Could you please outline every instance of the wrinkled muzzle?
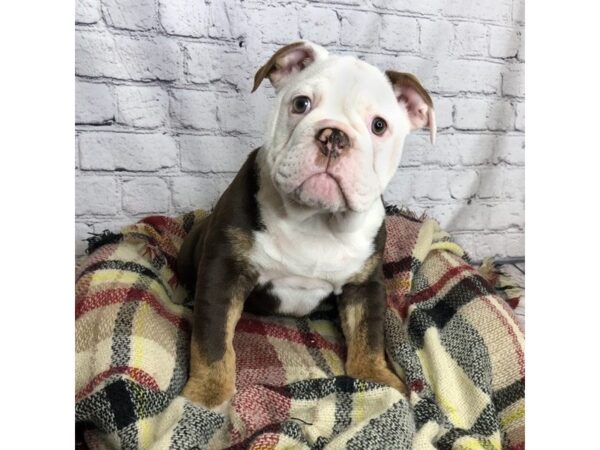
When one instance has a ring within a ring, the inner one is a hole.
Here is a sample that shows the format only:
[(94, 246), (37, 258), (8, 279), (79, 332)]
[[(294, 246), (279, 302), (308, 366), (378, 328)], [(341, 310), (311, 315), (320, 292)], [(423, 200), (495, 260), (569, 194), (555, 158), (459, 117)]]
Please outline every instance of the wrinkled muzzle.
[(324, 119), (315, 123), (291, 138), (288, 146), (281, 151), (273, 171), (275, 184), (280, 191), (294, 201), (302, 205), (334, 213), (348, 211), (362, 212), (367, 210), (380, 195), (378, 181), (373, 169), (372, 149), (367, 140), (362, 139), (354, 130), (342, 123)]

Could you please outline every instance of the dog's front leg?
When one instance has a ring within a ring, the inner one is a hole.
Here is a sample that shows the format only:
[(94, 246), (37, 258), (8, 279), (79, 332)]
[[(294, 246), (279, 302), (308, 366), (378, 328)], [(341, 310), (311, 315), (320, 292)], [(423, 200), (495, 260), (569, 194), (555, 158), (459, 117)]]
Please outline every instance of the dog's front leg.
[(384, 339), (384, 320), (386, 303), (385, 290), (382, 281), (376, 277), (372, 278), (361, 284), (347, 284), (339, 298), (338, 303), (343, 331), (346, 338), (347, 346), (346, 372), (349, 376), (360, 379), (368, 380), (391, 386), (403, 393), (408, 393), (405, 384), (389, 369), (385, 358)]
[(210, 408), (217, 407), (230, 399), (235, 391), (235, 353), (233, 347), (234, 330), (242, 312), (244, 302), (252, 288), (252, 279), (241, 272), (232, 277), (231, 272), (222, 270), (228, 263), (221, 261), (202, 268), (196, 285), (193, 329), (192, 334), (189, 378), (182, 395), (193, 401)]

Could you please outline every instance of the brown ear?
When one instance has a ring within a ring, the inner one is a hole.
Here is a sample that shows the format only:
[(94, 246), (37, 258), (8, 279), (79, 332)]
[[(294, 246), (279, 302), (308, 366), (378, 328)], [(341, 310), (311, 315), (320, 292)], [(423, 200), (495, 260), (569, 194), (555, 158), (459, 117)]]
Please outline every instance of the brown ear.
[(328, 52), (324, 48), (306, 41), (300, 41), (288, 45), (280, 49), (270, 58), (268, 62), (259, 69), (255, 75), (252, 93), (258, 88), (264, 78), (269, 78), (273, 86), (277, 89), (284, 85), (289, 76), (301, 71), (316, 60), (328, 57)]
[(397, 72), (389, 70), (385, 72), (392, 85), (397, 98), (400, 103), (405, 105), (407, 110), (412, 129), (419, 129), (425, 127), (430, 128), (430, 135), (432, 143), (435, 143), (436, 131), (437, 131), (433, 103), (429, 94), (414, 75), (407, 73)]

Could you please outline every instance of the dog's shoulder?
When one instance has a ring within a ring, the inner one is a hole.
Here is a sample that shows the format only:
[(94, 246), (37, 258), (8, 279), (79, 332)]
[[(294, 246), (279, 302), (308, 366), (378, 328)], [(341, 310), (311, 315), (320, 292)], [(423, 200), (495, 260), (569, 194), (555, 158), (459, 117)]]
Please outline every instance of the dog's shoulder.
[(177, 267), (178, 273), (184, 284), (190, 287), (194, 286), (199, 267), (205, 258), (227, 258), (239, 260), (243, 257), (243, 253), (251, 247), (253, 238), (253, 232), (264, 229), (256, 195), (259, 189), (259, 184), (257, 156), (259, 149), (255, 149), (250, 154), (232, 182), (224, 192), (209, 215), (198, 223), (194, 225), (184, 240), (178, 256)]

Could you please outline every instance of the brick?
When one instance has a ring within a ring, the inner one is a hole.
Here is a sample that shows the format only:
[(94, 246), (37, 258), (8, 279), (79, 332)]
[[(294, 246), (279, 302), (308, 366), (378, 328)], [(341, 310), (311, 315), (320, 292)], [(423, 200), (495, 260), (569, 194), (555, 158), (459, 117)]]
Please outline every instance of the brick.
[(455, 110), (454, 125), (456, 129), (467, 130), (481, 130), (486, 129), (489, 104), (488, 100), (479, 98), (463, 98), (454, 100)]
[(515, 119), (515, 112), (510, 101), (506, 100), (497, 100), (490, 105), (489, 114), (488, 112), (487, 128), (491, 130), (501, 130), (505, 131), (514, 129)]
[(160, 80), (169, 81), (177, 79), (181, 70), (182, 59), (179, 48), (175, 42), (163, 37), (144, 37), (112, 36), (106, 33), (79, 31), (76, 35), (76, 75), (95, 77), (106, 77), (146, 81), (151, 80)]
[(455, 1), (443, 3), (442, 14), (449, 17), (453, 17), (468, 18), (476, 20), (482, 20), (503, 22), (507, 23), (511, 21), (512, 13), (512, 0), (501, 0), (491, 3), (485, 0), (455, 0)]
[(479, 56), (487, 54), (488, 41), (487, 28), (485, 25), (477, 23), (462, 22), (456, 25), (454, 39), (452, 47), (452, 54), (459, 56)]
[(521, 36), (521, 32), (512, 28), (490, 27), (489, 55), (493, 57), (502, 58), (509, 58), (516, 57), (520, 47)]
[(524, 89), (525, 89), (524, 82), (524, 75), (522, 65), (518, 66), (510, 69), (502, 74), (502, 94), (505, 96), (520, 97), (524, 97), (525, 94)]
[(75, 227), (75, 252), (76, 256), (81, 256), (85, 254), (85, 250), (87, 249), (88, 243), (85, 239), (86, 239), (92, 236), (88, 233), (93, 233), (93, 229), (90, 224), (81, 222), (76, 222)]
[(268, 7), (261, 11), (256, 13), (250, 17), (250, 23), (254, 24), (254, 29), (260, 31), (263, 43), (274, 43), (284, 45), (288, 44), (299, 39), (299, 31), (298, 16), (293, 6), (287, 5), (279, 7)]
[(474, 233), (470, 232), (454, 232), (452, 235), (452, 240), (456, 243), (466, 252), (469, 257), (473, 258), (473, 252), (472, 250), (475, 246), (474, 242), (475, 238)]
[(457, 205), (445, 205), (437, 204), (439, 205), (427, 206), (425, 213), (427, 217), (437, 221), (442, 228), (446, 229), (452, 218), (456, 213), (458, 209)]
[(442, 2), (438, 0), (432, 0), (425, 2), (421, 0), (404, 0), (400, 2), (396, 0), (372, 0), (371, 2), (375, 8), (408, 12), (412, 12), (420, 14), (436, 14), (439, 10)]
[(425, 132), (418, 134), (412, 134), (407, 137), (405, 142), (404, 151), (401, 161), (401, 167), (406, 167), (426, 165), (452, 166), (458, 163), (458, 156), (455, 150), (450, 149), (446, 143), (447, 139), (447, 135), (438, 135), (435, 146), (430, 143), (429, 135)]
[(109, 124), (115, 121), (115, 100), (111, 87), (105, 84), (76, 81), (76, 91), (75, 120), (77, 124)]
[(187, 54), (187, 64), (188, 78), (192, 83), (205, 84), (218, 81), (229, 83), (234, 85), (239, 89), (249, 92), (252, 86), (250, 81), (253, 77), (252, 70), (249, 70), (247, 57), (244, 53), (237, 51), (232, 51), (224, 47), (204, 44), (186, 44)]
[(466, 232), (456, 232), (452, 234), (452, 239), (472, 258), (477, 258), (474, 255), (474, 251), (476, 250), (475, 237), (474, 233)]
[(161, 126), (165, 124), (168, 116), (168, 95), (161, 87), (149, 86), (117, 86), (115, 89), (117, 99), (118, 111), (118, 122), (129, 126), (145, 128), (153, 128)]
[(78, 173), (78, 169), (80, 168), (79, 159), (79, 152), (80, 154), (79, 147), (80, 149), (79, 142), (79, 136), (76, 132), (75, 139), (75, 165), (76, 173)]
[(122, 188), (123, 194), (123, 207), (126, 212), (133, 214), (150, 214), (167, 212), (169, 208), (170, 194), (169, 186), (166, 181), (160, 178), (150, 177), (141, 177), (123, 181)]
[(487, 233), (483, 234), (478, 234), (475, 238), (475, 252), (470, 256), (480, 261), (484, 258), (489, 257), (496, 258), (505, 254), (505, 239), (503, 234), (495, 233)]
[(211, 176), (201, 175), (194, 177), (177, 177), (173, 179), (172, 190), (173, 205), (176, 211), (180, 213), (200, 208), (207, 209), (212, 208), (226, 188), (229, 186), (235, 175), (213, 175)]
[(123, 217), (119, 215), (119, 217), (115, 217), (107, 218), (102, 219), (93, 223), (93, 227), (94, 233), (101, 233), (106, 230), (116, 233), (121, 232), (124, 227), (134, 224), (136, 220), (129, 217)]
[(524, 62), (525, 60), (525, 33), (524, 29), (521, 29), (520, 34), (519, 47), (517, 53), (517, 58), (520, 62)]
[(209, 26), (208, 31), (208, 35), (213, 38), (232, 39), (240, 39), (253, 33), (248, 18), (248, 10), (241, 8), (236, 4), (229, 2), (210, 2), (209, 6), (208, 19)]
[(380, 35), (380, 41), (381, 47), (388, 50), (401, 51), (417, 51), (419, 47), (419, 29), (416, 19), (399, 17), (391, 15), (383, 15), (382, 20), (382, 27)]
[(233, 97), (224, 97), (219, 99), (217, 110), (220, 127), (223, 131), (230, 132), (237, 132), (246, 133), (254, 135), (262, 135), (265, 129), (270, 112), (272, 108), (272, 100), (261, 95), (256, 95), (246, 94)]
[(335, 11), (323, 8), (316, 8), (311, 6), (307, 6), (299, 11), (300, 15), (299, 20), (299, 32), (301, 38), (314, 42), (321, 45), (336, 44), (340, 33), (340, 22)]
[(523, 165), (525, 161), (525, 141), (523, 136), (516, 136), (502, 135), (495, 138), (495, 154), (494, 163), (501, 162), (516, 165)]
[(453, 125), (453, 114), (454, 108), (452, 99), (448, 98), (441, 97), (437, 97), (433, 96), (433, 101), (435, 113), (437, 128), (442, 129), (450, 127)]
[(455, 172), (448, 176), (448, 186), (452, 198), (459, 199), (467, 199), (473, 197), (478, 190), (479, 184), (479, 176), (477, 172), (473, 170), (463, 170), (465, 171)]
[(117, 28), (131, 30), (149, 30), (157, 27), (157, 17), (156, 4), (155, 0), (103, 0), (103, 8), (105, 20), (108, 25)]
[(437, 201), (450, 199), (450, 194), (448, 188), (448, 175), (447, 171), (441, 170), (428, 170), (426, 171), (419, 171), (414, 174), (413, 180), (413, 195), (415, 199), (420, 200), (427, 199)]
[(439, 137), (439, 146), (444, 148), (444, 150), (456, 156), (462, 165), (466, 166), (490, 164), (493, 161), (495, 153), (495, 136), (480, 134), (472, 135), (456, 134), (454, 135), (444, 135)]
[(524, 224), (524, 208), (522, 203), (501, 203), (493, 207), (489, 219), (488, 226), (490, 230), (504, 230), (510, 228), (522, 229)]
[(523, 167), (518, 168), (512, 168), (505, 170), (505, 173), (503, 187), (503, 197), (512, 200), (516, 200), (523, 201), (525, 194), (525, 171)]
[[(341, 5), (360, 6), (364, 6), (364, 0), (335, 0), (331, 3), (335, 3)], [(323, 0), (307, 0), (310, 2), (323, 3)]]
[(237, 172), (243, 164), (251, 148), (246, 146), (240, 138), (234, 137), (206, 136), (195, 136), (188, 135), (179, 137), (179, 143), (181, 155), (181, 163), (183, 171), (216, 172)]
[(480, 183), (477, 192), (477, 196), (482, 199), (502, 198), (504, 190), (504, 170), (499, 167), (498, 168), (488, 169), (484, 169), (479, 172)]
[(381, 27), (381, 17), (377, 14), (354, 11), (344, 11), (340, 13), (342, 18), (341, 23), (341, 44), (356, 47), (368, 47), (372, 48), (378, 46), (379, 34)]
[(525, 238), (523, 233), (508, 233), (503, 235), (503, 238), (505, 242), (505, 251), (504, 256), (511, 257), (525, 257)]
[[(420, 20), (420, 52), (427, 55), (435, 57), (438, 59), (447, 58), (450, 54), (450, 48), (451, 44), (454, 40), (454, 26), (449, 21), (438, 21)], [(430, 2), (422, 2), (426, 3)]]
[(209, 19), (209, 9), (204, 1), (192, 0), (159, 0), (159, 10), (160, 22), (166, 33), (174, 35), (197, 37), (203, 37), (207, 36)]
[(100, 5), (100, 0), (79, 0), (76, 2), (75, 19), (76, 24), (93, 24), (98, 22), (102, 17)]
[(177, 89), (172, 89), (170, 99), (170, 114), (173, 120), (174, 126), (198, 129), (213, 129), (217, 128), (217, 118), (216, 114), (217, 104), (217, 98), (214, 93), (201, 91)]
[(473, 204), (458, 205), (450, 221), (447, 226), (448, 231), (459, 230), (486, 230), (491, 212), (492, 209), (487, 205), (476, 203), (471, 203)]
[(399, 169), (394, 175), (390, 181), (384, 192), (384, 200), (393, 204), (405, 204), (410, 201), (413, 194), (414, 178), (414, 174), (405, 169)]
[(114, 178), (108, 177), (91, 176), (89, 177), (78, 177), (76, 180), (76, 215), (114, 215), (120, 210), (120, 198), (117, 183)]
[[(360, 55), (361, 59), (379, 68), (384, 71), (389, 69), (402, 72), (406, 72), (414, 74), (428, 91), (432, 91), (434, 86), (433, 77), (435, 70), (435, 62), (421, 57), (416, 57), (410, 54), (402, 54), (388, 55), (372, 53), (367, 53)], [(349, 54), (356, 54), (352, 50)]]
[(525, 20), (525, 0), (514, 0), (513, 2), (512, 17), (513, 22), (516, 23), (523, 24)]
[(499, 92), (501, 65), (496, 64), (483, 61), (465, 60), (457, 60), (451, 59), (440, 61), (436, 69), (434, 79), (433, 89), (438, 92), (468, 92), (492, 94)]
[(525, 130), (525, 105), (524, 101), (519, 103), (515, 103), (516, 118), (515, 125), (516, 130), (523, 131)]
[(177, 150), (175, 142), (171, 136), (156, 133), (148, 134), (91, 132), (80, 134), (81, 169), (86, 170), (99, 170), (152, 171), (173, 167), (177, 164)]

